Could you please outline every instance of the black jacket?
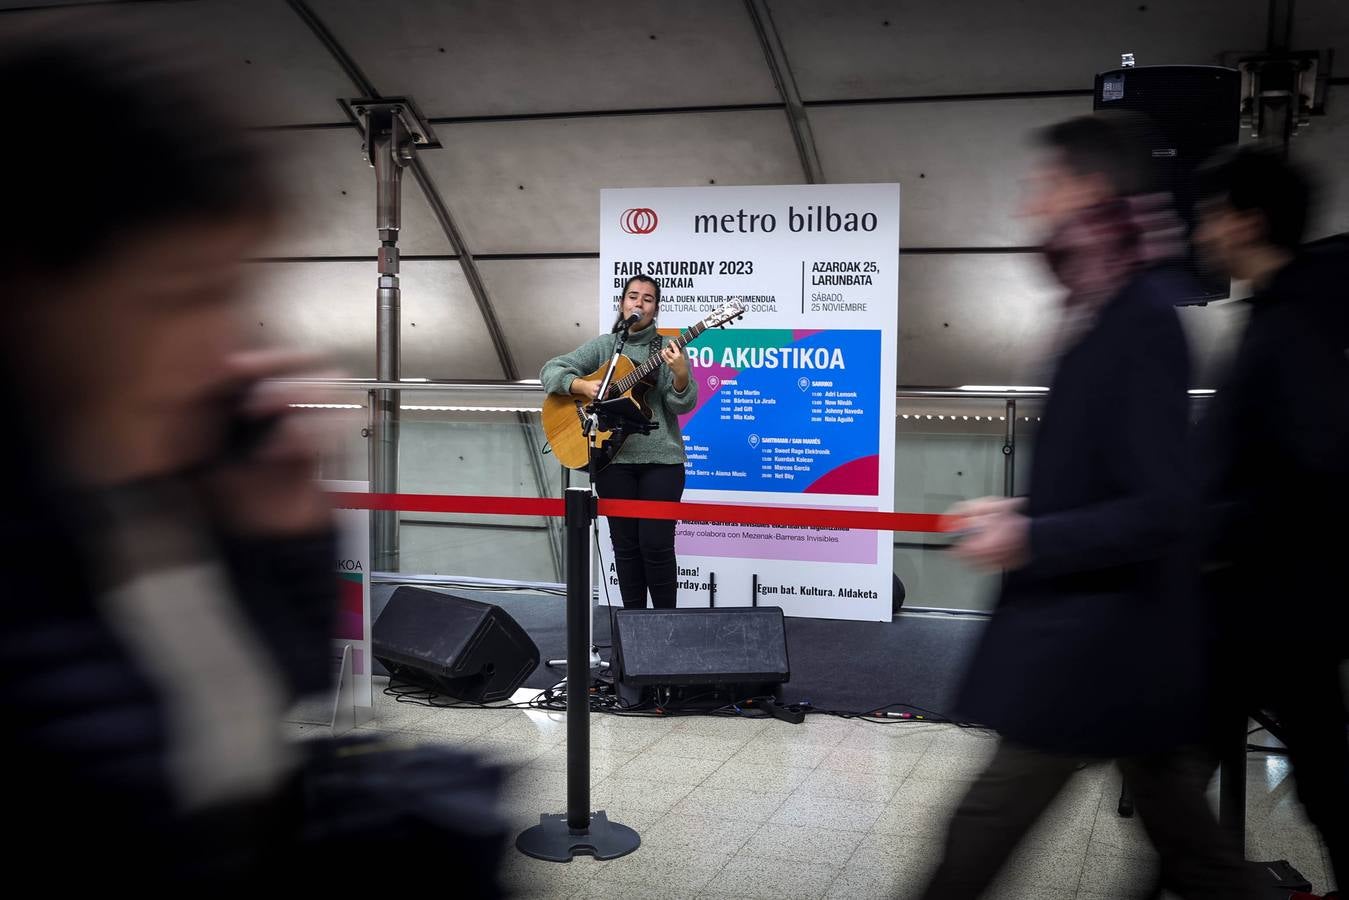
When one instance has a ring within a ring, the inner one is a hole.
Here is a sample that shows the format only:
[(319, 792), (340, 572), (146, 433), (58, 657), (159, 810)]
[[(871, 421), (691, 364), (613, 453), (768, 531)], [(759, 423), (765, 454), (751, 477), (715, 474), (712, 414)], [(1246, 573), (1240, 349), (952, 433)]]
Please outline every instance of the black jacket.
[(1349, 654), (1349, 595), (1343, 572), (1345, 518), (1349, 503), (1349, 238), (1341, 237), (1308, 247), (1251, 300), (1251, 317), (1228, 372), (1204, 422), (1202, 447), (1209, 529), (1208, 555), (1215, 597), (1229, 625), (1245, 639), (1302, 652)]
[[(11, 776), (5, 804), (17, 826), (6, 857), (58, 885), (114, 880), (129, 873), (139, 879), (174, 878), (179, 863), (203, 849), (178, 815), (170, 778), (169, 703), (101, 612), (90, 534), (95, 515), (80, 495), (59, 483), (30, 439), (32, 431), (17, 424), (0, 444), (0, 537), (8, 558), (0, 611), (0, 734)], [(220, 559), (230, 573), (237, 602), (273, 656), (291, 697), (328, 685), (330, 640), (336, 609), (333, 536), (325, 533), (302, 539), (243, 541), (217, 535)], [(246, 811), (239, 811), (238, 829), (257, 825)]]
[(1001, 598), (968, 674), (957, 707), (965, 718), (993, 727), (1008, 738), (1044, 751), (1100, 756), (1133, 755), (1162, 749), (1200, 737), (1201, 727), (1204, 629), (1192, 580), (1194, 557), (1190, 536), (1195, 506), (1187, 461), (1189, 356), (1174, 303), (1187, 290), (1183, 274), (1156, 268), (1135, 277), (1104, 309), (1090, 330), (1060, 359), (1034, 446), (1026, 512), (1031, 519), (1032, 562), (1006, 578)]

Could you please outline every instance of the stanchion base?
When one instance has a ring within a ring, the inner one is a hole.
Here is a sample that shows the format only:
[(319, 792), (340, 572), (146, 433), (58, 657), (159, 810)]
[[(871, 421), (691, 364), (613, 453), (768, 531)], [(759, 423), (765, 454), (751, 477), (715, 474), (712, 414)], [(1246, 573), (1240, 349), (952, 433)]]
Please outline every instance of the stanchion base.
[(576, 854), (590, 855), (599, 860), (614, 859), (635, 851), (641, 844), (640, 835), (631, 828), (609, 820), (603, 810), (591, 814), (589, 828), (584, 830), (574, 830), (569, 827), (566, 814), (541, 814), (539, 825), (530, 827), (517, 837), (516, 845), (519, 850), (529, 856), (547, 861), (570, 862)]

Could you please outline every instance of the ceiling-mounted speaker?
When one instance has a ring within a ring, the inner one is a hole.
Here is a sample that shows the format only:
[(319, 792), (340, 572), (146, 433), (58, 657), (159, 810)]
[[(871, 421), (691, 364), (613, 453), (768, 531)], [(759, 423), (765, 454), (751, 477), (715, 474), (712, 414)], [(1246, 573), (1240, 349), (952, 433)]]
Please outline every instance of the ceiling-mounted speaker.
[[(1241, 74), (1238, 70), (1214, 66), (1167, 66), (1128, 67), (1100, 73), (1095, 77), (1094, 110), (1120, 110), (1145, 114), (1155, 126), (1156, 141), (1150, 152), (1158, 184), (1174, 193), (1178, 213), (1191, 233), (1195, 223), (1195, 189), (1193, 176), (1196, 168), (1220, 151), (1235, 146), (1239, 138), (1241, 115)], [(1230, 292), (1230, 280), (1207, 271), (1199, 263), (1191, 245), (1185, 264), (1197, 283), (1196, 296), (1185, 298), (1186, 303), (1198, 304), (1226, 298)]]

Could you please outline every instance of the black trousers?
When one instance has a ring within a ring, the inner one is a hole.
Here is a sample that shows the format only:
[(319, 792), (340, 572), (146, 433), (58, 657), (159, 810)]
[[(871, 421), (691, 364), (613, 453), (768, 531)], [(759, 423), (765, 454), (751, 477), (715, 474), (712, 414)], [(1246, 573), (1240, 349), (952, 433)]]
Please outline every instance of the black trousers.
[[(1342, 891), (1349, 888), (1349, 731), (1338, 655), (1328, 650), (1300, 654), (1296, 652), (1276, 652), (1271, 659), (1261, 659), (1258, 649), (1250, 655), (1254, 685), (1251, 692), (1255, 707), (1271, 713), (1278, 726), (1278, 736), (1286, 744), (1298, 795), (1308, 817), (1326, 844), (1336, 885)], [(1239, 720), (1245, 725), (1245, 710)]]
[[(1216, 765), (1203, 752), (1186, 750), (1146, 757), (1119, 760), (1118, 764), (1133, 789), (1136, 810), (1161, 859), (1163, 885), (1187, 900), (1260, 900), (1241, 855), (1232, 838), (1220, 827), (1203, 794)], [(1003, 740), (988, 767), (980, 774), (960, 804), (950, 824), (943, 858), (923, 896), (925, 900), (972, 900), (984, 894), (1018, 844), (1076, 770), (1079, 759), (1040, 752)]]
[[(676, 604), (678, 573), (675, 552), (675, 521), (659, 520), (609, 517), (616, 573), (624, 608), (646, 607), (648, 591), (654, 608), (674, 608)], [(685, 482), (684, 464), (610, 464), (598, 474), (595, 485), (598, 496), (605, 499), (630, 499), (676, 501), (681, 500)]]
[(1269, 559), (1282, 561), (1277, 567), (1258, 565), (1229, 568), (1210, 575), (1204, 584), (1215, 608), (1223, 611), (1215, 682), (1224, 688), (1216, 703), (1217, 733), (1226, 748), (1244, 745), (1249, 715), (1260, 710), (1271, 715), (1287, 751), (1298, 796), (1308, 817), (1326, 845), (1336, 886), (1343, 892), (1349, 888), (1349, 717), (1340, 673), (1347, 638), (1342, 619), (1301, 605), (1313, 601), (1327, 604), (1342, 603), (1341, 595), (1328, 588), (1330, 573), (1322, 562), (1303, 573), (1296, 572), (1296, 559), (1326, 560), (1336, 558), (1328, 545), (1309, 551), (1306, 557), (1284, 545), (1270, 549)]

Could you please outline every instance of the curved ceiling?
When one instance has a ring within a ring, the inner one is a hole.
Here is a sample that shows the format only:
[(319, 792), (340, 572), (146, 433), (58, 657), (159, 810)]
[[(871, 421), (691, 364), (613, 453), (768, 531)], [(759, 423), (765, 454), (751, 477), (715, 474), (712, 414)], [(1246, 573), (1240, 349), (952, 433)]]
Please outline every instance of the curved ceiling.
[[(274, 154), (294, 213), (260, 262), (259, 328), (328, 352), (356, 376), (374, 374), (374, 178), (339, 101), (360, 95), (362, 80), (383, 94), (411, 96), (431, 120), (444, 149), (422, 152), (427, 193), (405, 178), (402, 236), (404, 376), (451, 378), (524, 377), (589, 334), (597, 272), (599, 188), (628, 186), (798, 183), (808, 180), (788, 104), (796, 95), (823, 181), (903, 183), (899, 373), (902, 384), (1033, 382), (1054, 293), (1027, 247), (1035, 238), (1014, 215), (1031, 128), (1090, 109), (1091, 77), (1133, 51), (1141, 64), (1213, 63), (1227, 53), (1265, 47), (1268, 0), (1105, 1), (983, 0), (945, 6), (896, 0), (548, 0), (147, 0), (110, 4), (24, 1), (0, 4), (3, 27), (85, 20), (116, 23), (201, 61)], [(1337, 0), (1302, 0), (1295, 6), (1295, 50), (1349, 46), (1349, 21)], [(1295, 154), (1328, 170), (1349, 152), (1349, 114), (1332, 104), (1295, 142)], [(1217, 306), (1184, 312), (1201, 357), (1198, 381), (1210, 382), (1233, 318)], [(1349, 230), (1349, 197), (1336, 180), (1316, 219), (1318, 233)], [(442, 228), (437, 209), (451, 213), (463, 236), (459, 246)], [(797, 92), (783, 98), (773, 67)]]

